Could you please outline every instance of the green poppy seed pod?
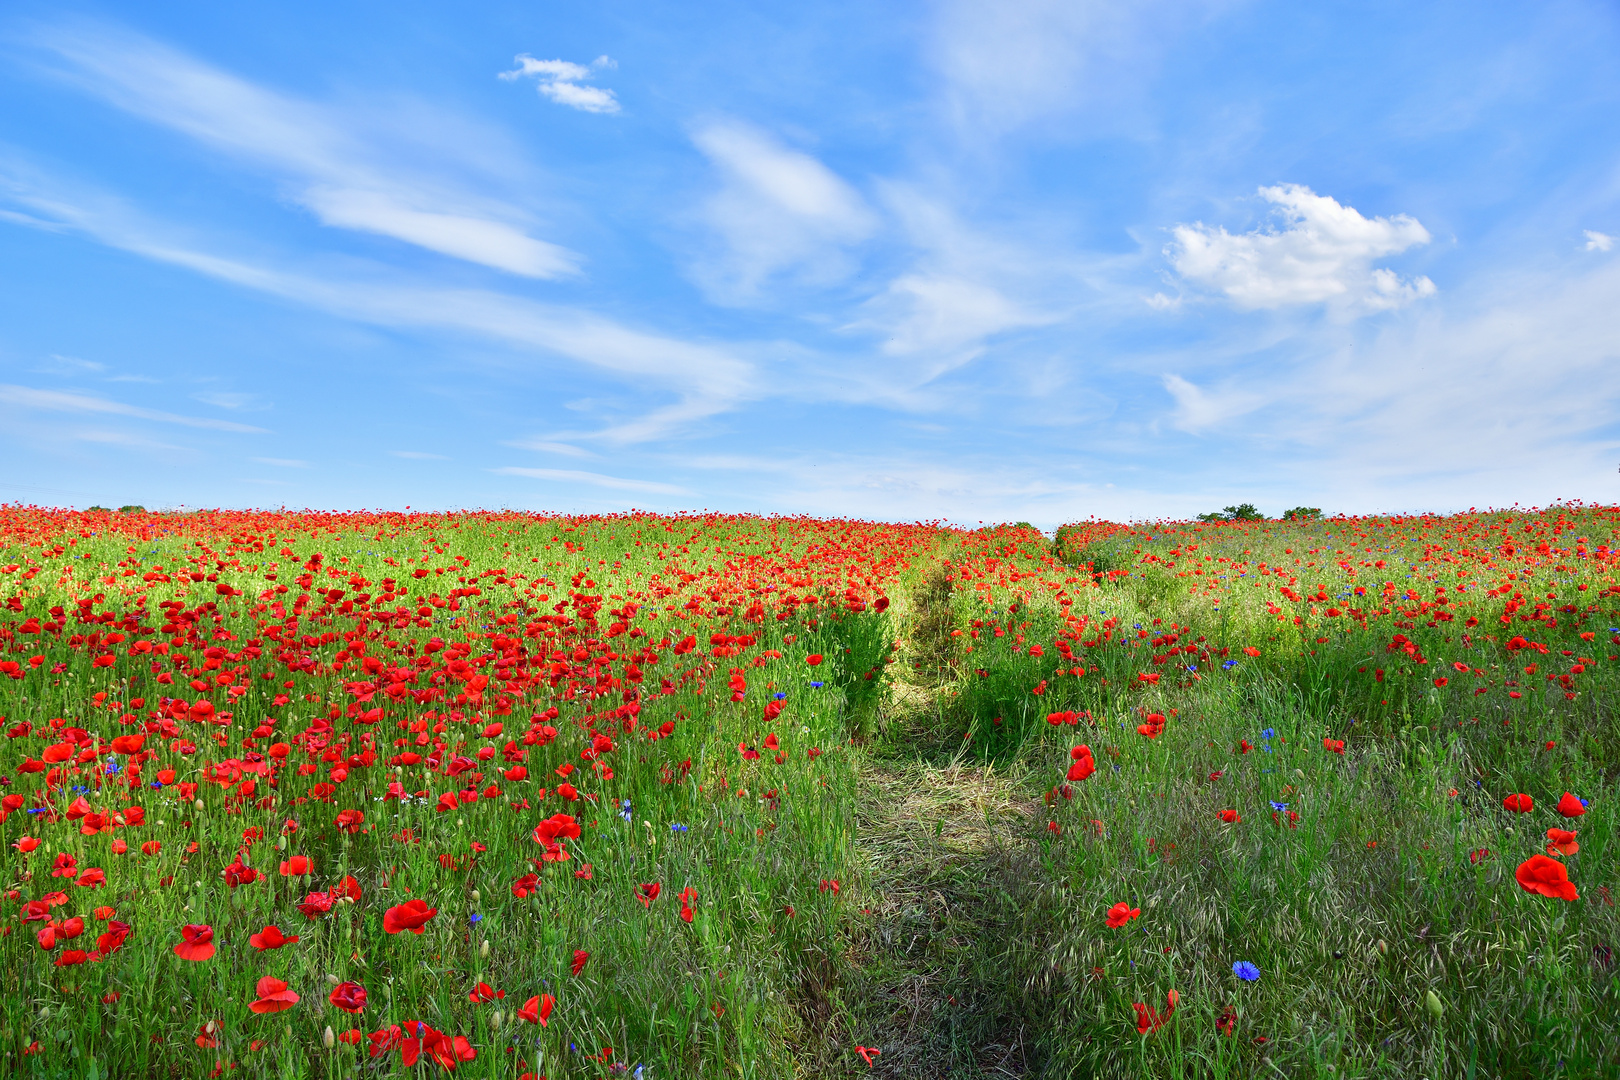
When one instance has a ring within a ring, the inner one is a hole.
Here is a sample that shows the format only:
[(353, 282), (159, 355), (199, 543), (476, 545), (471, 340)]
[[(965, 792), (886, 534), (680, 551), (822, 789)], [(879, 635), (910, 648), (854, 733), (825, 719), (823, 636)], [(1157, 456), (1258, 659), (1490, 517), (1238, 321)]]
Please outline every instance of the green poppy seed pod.
[(201, 799), (197, 799), (194, 805), (196, 810), (200, 811), (205, 809), (204, 803)]
[(481, 958), (488, 958), (490, 951), (489, 942), (486, 938), (481, 944), (480, 949), (480, 954)]
[(329, 1024), (323, 1031), (322, 1040), (323, 1047), (329, 1050), (335, 1046), (335, 1035), (332, 1028)]
[(1444, 1005), (1440, 997), (1431, 989), (1426, 992), (1424, 1000), (1424, 1007), (1431, 1017), (1437, 1021), (1443, 1017), (1444, 1011)]
[(283, 836), (277, 839), (275, 847), (279, 851), (285, 851), (288, 845), (287, 838)]
[(480, 891), (474, 890), (471, 894), (471, 899), (475, 904), (481, 902), (481, 896)]

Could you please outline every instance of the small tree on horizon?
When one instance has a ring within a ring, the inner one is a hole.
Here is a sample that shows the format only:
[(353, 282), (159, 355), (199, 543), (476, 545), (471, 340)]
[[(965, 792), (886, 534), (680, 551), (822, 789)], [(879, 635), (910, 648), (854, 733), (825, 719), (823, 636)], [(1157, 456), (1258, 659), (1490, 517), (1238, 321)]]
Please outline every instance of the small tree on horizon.
[(1207, 522), (1230, 521), (1240, 521), (1247, 522), (1267, 520), (1264, 514), (1259, 511), (1253, 504), (1245, 503), (1235, 506), (1226, 506), (1222, 512), (1213, 512), (1199, 515), (1198, 520)]

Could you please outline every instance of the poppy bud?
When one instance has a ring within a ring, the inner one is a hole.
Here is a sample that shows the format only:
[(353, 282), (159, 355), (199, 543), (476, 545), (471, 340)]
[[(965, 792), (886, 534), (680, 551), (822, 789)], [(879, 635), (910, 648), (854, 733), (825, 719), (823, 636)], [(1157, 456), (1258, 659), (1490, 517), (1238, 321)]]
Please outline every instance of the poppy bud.
[(1444, 1004), (1438, 995), (1431, 989), (1426, 992), (1424, 1000), (1424, 1007), (1433, 1019), (1437, 1021), (1441, 1019), (1444, 1013)]
[(481, 943), (480, 950), (480, 954), (481, 958), (488, 958), (490, 950), (488, 940), (486, 939)]
[(323, 1047), (329, 1050), (333, 1048), (335, 1044), (335, 1035), (332, 1027), (329, 1025), (325, 1027), (322, 1037), (322, 1041)]
[(491, 1018), (491, 1028), (498, 1031), (502, 1025), (504, 1017), (502, 1011), (496, 1011)]
[(471, 894), (471, 901), (476, 904), (481, 901), (481, 896), (479, 890), (474, 890)]

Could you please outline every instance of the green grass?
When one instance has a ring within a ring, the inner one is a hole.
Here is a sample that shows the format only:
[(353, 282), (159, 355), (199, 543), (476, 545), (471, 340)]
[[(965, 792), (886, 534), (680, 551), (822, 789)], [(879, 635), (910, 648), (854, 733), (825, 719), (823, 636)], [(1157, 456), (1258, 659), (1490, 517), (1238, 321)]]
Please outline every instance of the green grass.
[[(1602, 1076), (1620, 1073), (1614, 982), (1618, 660), (1613, 510), (1563, 506), (1535, 514), (1254, 524), (1075, 525), (1053, 543), (1018, 526), (964, 533), (811, 519), (227, 514), (70, 514), (8, 508), (0, 518), (0, 644), (19, 677), (0, 676), (0, 767), (24, 802), (0, 828), (43, 844), (12, 854), (0, 960), (0, 1041), (8, 1072), (42, 1076), (343, 1075), (441, 1071), (323, 1037), (420, 1021), (472, 1045), (460, 1075), (829, 1076)], [(1582, 898), (1573, 903), (1525, 893), (1513, 875), (1554, 825), (1578, 830), (1580, 852), (1564, 859)], [(74, 754), (146, 727), (151, 753), (132, 788), (130, 755), (25, 772), (70, 727), (87, 732)], [(265, 754), (277, 742), (291, 754), (249, 794), (208, 779), (207, 763)], [(85, 936), (41, 950), (22, 904), (62, 890), (50, 918), (84, 917)], [(56, 968), (51, 960), (105, 931), (104, 904), (132, 929), (122, 948), (95, 962)], [(95, 812), (144, 805), (147, 822), (86, 835), (62, 812), (81, 793)], [(565, 811), (581, 824), (567, 860), (540, 863), (534, 823)], [(418, 896), (439, 909), (424, 935), (384, 933), (384, 911)], [(307, 919), (297, 902), (351, 874), (363, 897)], [(255, 982), (283, 978), (303, 999), (285, 1013), (251, 1013)], [(173, 955), (184, 923), (211, 924), (219, 953), (200, 964)], [(361, 981), (371, 997), (359, 1018), (326, 1004), (331, 984)], [(230, 723), (166, 716), (162, 699), (211, 700)], [(108, 874), (100, 888), (49, 875), (62, 852)], [(1172, 989), (1180, 1005), (1157, 1031), (1138, 1034), (1135, 1004), (1162, 1009)], [(558, 1001), (544, 1030), (515, 1017), (518, 1006), (544, 992)], [(334, 779), (320, 741), (375, 758)], [(270, 922), (302, 940), (261, 954), (245, 939)], [(439, 812), (473, 771), (500, 792)], [(1098, 771), (1063, 790), (1072, 746), (1091, 748)], [(266, 880), (230, 888), (221, 873), (242, 852)], [(582, 754), (598, 731), (614, 739), (600, 775)], [(308, 881), (277, 873), (291, 853), (315, 859)], [(1564, 790), (1589, 800), (1573, 823), (1553, 810)], [(1125, 927), (1104, 925), (1115, 901), (1142, 909)], [(363, 832), (340, 832), (339, 810), (363, 810)], [(522, 743), (544, 720), (553, 707), (554, 741)], [(584, 799), (556, 795), (565, 763)], [(1528, 815), (1502, 808), (1516, 791), (1535, 797)], [(529, 775), (505, 780), (509, 741)], [(407, 667), (417, 678), (396, 698), (385, 686)], [(460, 753), (475, 764), (455, 779), (442, 771)], [(1241, 959), (1262, 972), (1251, 984), (1232, 974)], [(480, 980), (507, 996), (469, 1002)]]

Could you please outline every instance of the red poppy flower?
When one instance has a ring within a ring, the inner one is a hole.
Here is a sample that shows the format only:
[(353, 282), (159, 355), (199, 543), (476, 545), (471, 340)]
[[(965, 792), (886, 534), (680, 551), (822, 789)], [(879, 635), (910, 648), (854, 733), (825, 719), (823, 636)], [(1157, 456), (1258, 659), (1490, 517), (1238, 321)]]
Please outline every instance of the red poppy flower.
[(261, 932), (250, 935), (249, 940), (250, 945), (259, 951), (278, 949), (285, 945), (294, 943), (299, 940), (299, 936), (285, 937), (280, 929), (274, 925), (268, 925)]
[(367, 991), (362, 984), (352, 981), (346, 981), (333, 988), (329, 996), (329, 1002), (339, 1010), (353, 1014), (358, 1014), (364, 1009), (367, 998)]
[(1137, 1030), (1140, 1035), (1145, 1035), (1157, 1030), (1170, 1020), (1179, 1001), (1179, 993), (1173, 989), (1167, 993), (1167, 1006), (1162, 1013), (1142, 1003), (1132, 1003), (1137, 1015)]
[(1141, 914), (1141, 908), (1130, 908), (1126, 903), (1120, 902), (1113, 905), (1107, 912), (1106, 921), (1109, 928), (1118, 928), (1124, 925)]
[(505, 991), (497, 991), (481, 980), (469, 994), (468, 1001), (478, 1003), (504, 999)]
[(1523, 813), (1527, 813), (1533, 810), (1534, 802), (1530, 795), (1521, 793), (1507, 796), (1503, 800), (1503, 807), (1508, 810)]
[(391, 935), (407, 930), (420, 935), (424, 933), (424, 925), (436, 915), (438, 909), (428, 907), (425, 902), (419, 899), (413, 899), (404, 904), (389, 908), (384, 915), (384, 931)]
[(1572, 856), (1580, 851), (1579, 846), (1576, 840), (1578, 834), (1574, 831), (1563, 830), (1554, 827), (1547, 830), (1548, 843), (1547, 850), (1549, 856), (1555, 852), (1568, 856)]
[(1335, 740), (1330, 738), (1324, 737), (1322, 741), (1325, 749), (1336, 754), (1343, 755), (1345, 751), (1345, 742), (1342, 740)]
[(1066, 774), (1066, 779), (1071, 782), (1078, 782), (1086, 779), (1095, 772), (1095, 765), (1089, 746), (1083, 744), (1071, 749), (1071, 764)]
[(255, 1013), (274, 1013), (290, 1008), (300, 1000), (299, 995), (289, 989), (287, 983), (268, 975), (258, 980), (256, 988), (258, 999), (250, 1003), (250, 1009)]
[(186, 924), (182, 929), (183, 942), (173, 947), (173, 953), (183, 959), (193, 961), (205, 961), (214, 956), (216, 950), (213, 942), (214, 930), (209, 924)]
[(1241, 822), (1241, 817), (1236, 810), (1228, 809), (1218, 810), (1218, 816), (1223, 823), (1233, 824)]
[(70, 949), (63, 952), (57, 959), (54, 966), (61, 967), (75, 966), (85, 963), (90, 959), (91, 954), (81, 949)]
[(531, 1023), (537, 1023), (543, 1027), (547, 1026), (549, 1017), (555, 1005), (555, 998), (549, 994), (532, 997), (518, 1010), (518, 1015), (523, 1019)]
[(78, 887), (98, 887), (106, 884), (106, 874), (101, 868), (91, 868), (84, 871), (75, 882)]
[(1556, 809), (1563, 817), (1570, 818), (1582, 816), (1586, 812), (1586, 808), (1579, 798), (1571, 793), (1566, 791), (1558, 802)]
[(362, 898), (362, 890), (357, 880), (351, 875), (347, 875), (329, 889), (329, 893), (335, 900), (347, 898), (357, 904)]
[(1569, 880), (1565, 864), (1541, 854), (1532, 856), (1516, 869), (1515, 878), (1524, 890), (1544, 896), (1572, 901), (1579, 899), (1574, 884)]
[(806, 657), (806, 661), (809, 666), (817, 666), (822, 663), (823, 659), (822, 654), (811, 654)]
[(300, 876), (312, 874), (314, 869), (313, 861), (309, 856), (301, 855), (295, 855), (280, 863), (280, 876)]
[(641, 901), (645, 908), (650, 908), (650, 903), (658, 898), (661, 891), (661, 883), (644, 883), (637, 886), (637, 899)]
[(533, 830), (533, 839), (537, 842), (549, 846), (557, 845), (568, 839), (578, 839), (581, 834), (580, 827), (575, 818), (565, 813), (559, 813), (539, 822)]
[(352, 834), (358, 832), (365, 819), (364, 812), (356, 809), (347, 809), (339, 813), (335, 820), (336, 827), (342, 831)]
[(582, 950), (575, 950), (571, 970), (572, 975), (578, 976), (586, 965), (590, 956), (589, 952)]
[(430, 1031), (427, 1037), (423, 1038), (423, 1051), (433, 1058), (436, 1062), (448, 1070), (454, 1071), (458, 1061), (471, 1061), (476, 1059), (476, 1051), (465, 1037), (461, 1036), (450, 1037), (442, 1033)]

